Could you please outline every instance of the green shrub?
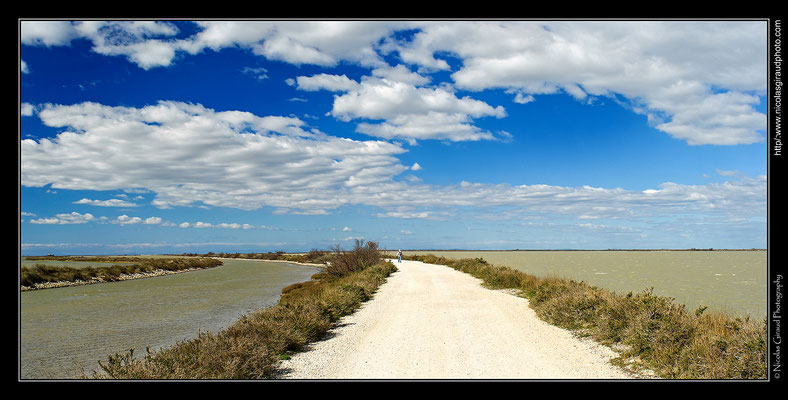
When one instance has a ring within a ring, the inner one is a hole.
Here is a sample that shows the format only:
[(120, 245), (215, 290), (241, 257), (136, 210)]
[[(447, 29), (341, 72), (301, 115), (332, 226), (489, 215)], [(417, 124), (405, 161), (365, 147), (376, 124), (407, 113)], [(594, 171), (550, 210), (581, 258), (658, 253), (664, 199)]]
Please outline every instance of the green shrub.
[(365, 242), (356, 238), (354, 248), (350, 251), (344, 251), (339, 245), (333, 246), (331, 256), (323, 268), (323, 273), (336, 277), (344, 276), (353, 272), (362, 270), (378, 263), (382, 258), (377, 242)]

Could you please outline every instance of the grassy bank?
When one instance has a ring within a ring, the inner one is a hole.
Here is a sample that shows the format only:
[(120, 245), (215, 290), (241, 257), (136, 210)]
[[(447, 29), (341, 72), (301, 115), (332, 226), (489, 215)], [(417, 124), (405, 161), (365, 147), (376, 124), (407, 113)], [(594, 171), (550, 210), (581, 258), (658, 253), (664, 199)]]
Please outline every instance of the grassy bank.
[(660, 377), (674, 379), (767, 379), (767, 340), (766, 321), (751, 321), (748, 317), (740, 318), (717, 312), (706, 312), (703, 307), (690, 312), (671, 298), (654, 295), (651, 289), (638, 293), (618, 294), (580, 282), (552, 277), (537, 277), (506, 267), (492, 266), (482, 259), (449, 259), (432, 255), (413, 255), (404, 258), (434, 264), (445, 265), (483, 280), (484, 285), (492, 289), (516, 289), (529, 299), (529, 304), (543, 320), (610, 346), (621, 353), (615, 361), (618, 365), (635, 371), (652, 370)]
[(313, 249), (305, 253), (286, 253), (283, 251), (260, 253), (223, 253), (225, 252), (215, 253), (211, 252), (202, 254), (194, 253), (184, 253), (180, 256), (195, 257), (214, 257), (240, 259), (265, 260), (286, 261), (302, 263), (323, 264), (333, 258), (333, 252), (323, 250)]
[[(74, 261), (120, 263), (114, 265), (97, 267), (89, 266), (77, 268), (66, 266), (53, 266), (42, 264), (37, 264), (32, 267), (21, 267), (20, 276), (20, 286), (28, 288), (36, 288), (43, 284), (58, 282), (68, 284), (75, 284), (81, 282), (103, 282), (121, 280), (126, 276), (152, 274), (157, 271), (169, 271), (174, 272), (179, 271), (210, 268), (222, 265), (220, 260), (205, 258), (149, 258), (131, 257), (127, 258), (117, 257), (102, 258), (98, 257), (85, 258), (61, 257), (39, 257), (38, 259), (61, 261)], [(28, 260), (34, 259), (29, 256)]]
[[(200, 333), (197, 338), (181, 342), (169, 348), (149, 352), (142, 358), (135, 359), (133, 351), (111, 356), (104, 362), (100, 362), (103, 372), (95, 372), (92, 377), (102, 379), (263, 379), (275, 376), (277, 362), (292, 353), (302, 350), (307, 344), (322, 338), (338, 319), (355, 311), (362, 303), (370, 298), (376, 290), (396, 268), (393, 264), (369, 256), (376, 243), (363, 245), (357, 242), (354, 250), (341, 253), (349, 263), (341, 268), (324, 268), (323, 272), (312, 277), (310, 281), (285, 287), (278, 304), (246, 315), (233, 325), (217, 333)], [(341, 265), (336, 258), (330, 265)]]

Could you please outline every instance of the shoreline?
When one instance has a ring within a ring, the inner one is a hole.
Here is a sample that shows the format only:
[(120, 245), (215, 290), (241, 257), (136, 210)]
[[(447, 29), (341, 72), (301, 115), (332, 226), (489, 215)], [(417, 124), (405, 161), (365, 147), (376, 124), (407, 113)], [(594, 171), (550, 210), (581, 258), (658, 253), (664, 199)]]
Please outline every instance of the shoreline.
[(106, 280), (101, 277), (94, 277), (87, 281), (80, 280), (74, 281), (64, 281), (37, 283), (32, 286), (28, 286), (20, 285), (20, 291), (22, 292), (74, 286), (78, 286), (103, 283), (109, 283), (114, 282), (148, 278), (178, 274), (200, 270), (204, 270), (206, 268), (189, 268), (186, 269), (175, 271), (160, 269), (145, 273), (123, 274), (119, 275), (116, 279), (110, 280)]
[(296, 261), (278, 260), (256, 259), (252, 258), (238, 258), (216, 257), (212, 257), (210, 258), (221, 260), (246, 260), (250, 261), (271, 262), (287, 263), (306, 266), (316, 267), (322, 267), (324, 264), (309, 263), (299, 262)]
[[(102, 277), (94, 277), (87, 281), (83, 280), (71, 281), (62, 281), (38, 283), (31, 286), (20, 285), (20, 292), (25, 292), (57, 288), (98, 284), (149, 278), (171, 275), (206, 269), (204, 268), (189, 268), (181, 270), (170, 270), (158, 269), (150, 272), (129, 274), (120, 274), (117, 278), (110, 280), (106, 280)], [(280, 260), (244, 259), (242, 260), (269, 262), (287, 263), (318, 268), (323, 266), (323, 264), (307, 263), (294, 261)], [(240, 258), (211, 257), (212, 259), (223, 260), (236, 260)]]

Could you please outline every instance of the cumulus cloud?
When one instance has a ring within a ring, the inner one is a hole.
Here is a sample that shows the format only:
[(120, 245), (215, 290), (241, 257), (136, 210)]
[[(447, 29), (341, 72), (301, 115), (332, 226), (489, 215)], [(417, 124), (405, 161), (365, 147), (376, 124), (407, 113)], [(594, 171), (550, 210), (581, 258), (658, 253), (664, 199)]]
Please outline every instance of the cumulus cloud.
[(297, 86), (298, 89), (306, 91), (316, 91), (320, 90), (337, 91), (347, 91), (355, 89), (360, 85), (357, 82), (349, 78), (344, 74), (340, 76), (322, 73), (310, 77), (300, 76), (294, 80), (288, 81), (293, 85)]
[(95, 206), (108, 207), (135, 207), (139, 205), (126, 201), (120, 199), (98, 200), (83, 198), (73, 203), (75, 204), (86, 204)]
[(66, 21), (22, 21), (20, 24), (20, 39), (23, 44), (39, 46), (57, 46), (68, 45), (73, 40), (81, 36), (72, 22)]
[(121, 225), (136, 224), (142, 223), (144, 221), (139, 217), (130, 217), (127, 215), (121, 215), (116, 218), (115, 223), (117, 223)]
[[(110, 107), (90, 102), (68, 106), (47, 105), (37, 114), (45, 125), (64, 128), (54, 139), (21, 140), (21, 185), (76, 190), (116, 190), (143, 189), (156, 193), (152, 204), (161, 208), (203, 205), (253, 210), (266, 206), (273, 207), (276, 213), (324, 215), (341, 206), (357, 204), (381, 208), (376, 216), (411, 219), (441, 219), (469, 210), (472, 215), (494, 214), (503, 208), (513, 216), (556, 215), (592, 220), (628, 219), (641, 220), (668, 215), (695, 215), (723, 218), (747, 216), (758, 218), (765, 216), (766, 196), (766, 176), (751, 178), (720, 170), (730, 181), (700, 185), (685, 185), (667, 182), (655, 188), (633, 191), (619, 188), (571, 187), (536, 185), (485, 184), (468, 182), (445, 186), (423, 184), (417, 179), (394, 180), (399, 173), (414, 168), (401, 165), (395, 156), (405, 151), (397, 145), (378, 141), (357, 141), (334, 137), (310, 129), (299, 119), (282, 117), (261, 117), (241, 111), (215, 111), (199, 105), (171, 102), (141, 108)], [(90, 221), (94, 216), (74, 213), (30, 222), (35, 223), (72, 223)], [(211, 223), (180, 224), (184, 227), (213, 227)], [(99, 200), (82, 199), (79, 204), (99, 204)], [(235, 222), (217, 226), (238, 229)], [(128, 217), (122, 220), (126, 223), (140, 222)]]
[(534, 102), (534, 94), (566, 93), (580, 100), (593, 96), (623, 96), (634, 111), (645, 114), (656, 123), (656, 128), (693, 145), (708, 144), (730, 145), (755, 143), (764, 140), (758, 131), (766, 128), (765, 116), (752, 107), (758, 102), (753, 93), (765, 94), (766, 22), (718, 21), (675, 22), (659, 21), (564, 22), (494, 21), (490, 22), (443, 22), (425, 23), (412, 41), (398, 43), (396, 47), (402, 59), (409, 63), (437, 70), (450, 70), (449, 64), (435, 55), (450, 54), (463, 60), (462, 66), (451, 75), (458, 87), (470, 90), (505, 89), (515, 95), (514, 101), (520, 103)]
[(22, 103), (20, 106), (20, 115), (23, 116), (31, 116), (34, 114), (35, 110), (34, 106), (32, 104), (28, 103)]
[(197, 23), (203, 29), (194, 37), (179, 43), (180, 48), (193, 54), (208, 49), (216, 51), (228, 47), (238, 47), (248, 49), (255, 54), (274, 60), (279, 60), (298, 65), (309, 64), (324, 66), (335, 66), (341, 61), (349, 61), (365, 66), (384, 66), (385, 64), (375, 49), (376, 43), (399, 27), (403, 27), (409, 24), (393, 22), (382, 23), (371, 21), (206, 21)]
[(25, 74), (29, 74), (30, 72), (29, 68), (24, 60), (20, 60), (20, 71)]
[[(183, 39), (175, 23), (155, 21), (21, 21), (21, 44), (39, 46), (64, 46), (79, 38), (92, 41), (94, 53), (123, 57), (145, 69), (170, 66), (179, 54), (194, 54), (237, 47), (266, 58), (290, 63), (334, 67), (345, 61), (371, 69), (370, 80), (359, 82), (333, 75), (304, 76), (298, 84), (302, 90), (332, 90), (346, 93), (336, 100), (331, 114), (342, 119), (377, 119), (385, 122), (359, 124), (359, 132), (385, 138), (469, 140), (491, 139), (493, 135), (475, 127), (470, 119), (493, 115), (502, 118), (500, 105), (491, 112), (483, 102), (447, 95), (453, 91), (442, 85), (439, 90), (420, 87), (431, 81), (430, 72), (443, 71), (449, 73), (456, 88), (473, 91), (502, 89), (514, 95), (513, 102), (524, 104), (536, 101), (535, 95), (565, 93), (585, 103), (603, 95), (621, 102), (635, 112), (644, 114), (655, 128), (692, 145), (729, 145), (762, 142), (767, 118), (755, 109), (758, 97), (766, 91), (766, 21), (297, 21), (196, 21), (197, 33)], [(395, 121), (393, 115), (408, 104), (405, 100), (415, 100), (414, 106), (428, 105), (423, 112)], [(404, 65), (390, 66), (381, 56), (397, 56)], [(412, 72), (406, 65), (418, 66), (420, 73)], [(438, 118), (441, 123), (427, 124), (429, 118)], [(397, 32), (413, 33), (398, 38)], [(460, 61), (452, 68), (451, 59)]]
[(82, 214), (75, 212), (68, 214), (57, 214), (56, 217), (48, 218), (41, 218), (28, 221), (34, 224), (82, 224), (98, 220), (98, 219), (89, 213)]
[(418, 139), (440, 139), (454, 141), (463, 141), (490, 140), (496, 138), (493, 134), (473, 125), (473, 119), (490, 116), (501, 118), (506, 117), (506, 110), (501, 106), (494, 107), (486, 103), (467, 96), (459, 98), (452, 92), (444, 88), (417, 87), (414, 83), (425, 81), (417, 79), (420, 75), (410, 72), (402, 66), (395, 68), (373, 70), (377, 76), (364, 76), (360, 83), (343, 76), (321, 74), (309, 77), (297, 77), (297, 85), (299, 89), (312, 91), (321, 89), (344, 92), (344, 94), (335, 96), (332, 109), (329, 114), (342, 121), (348, 121), (356, 119), (371, 120), (385, 120), (379, 123), (363, 122), (358, 124), (357, 131), (372, 136), (390, 139), (403, 139), (413, 142)]
[(174, 41), (166, 40), (179, 32), (176, 26), (170, 22), (148, 21), (22, 21), (20, 37), (23, 44), (38, 46), (58, 46), (69, 45), (74, 39), (86, 39), (92, 42), (92, 51), (102, 55), (119, 56), (125, 56), (130, 61), (145, 69), (156, 67), (169, 66), (175, 55), (177, 48)]
[(21, 141), (21, 183), (26, 186), (44, 186), (52, 183), (52, 188), (83, 190), (112, 190), (142, 188), (157, 193), (151, 204), (162, 208), (192, 205), (235, 207), (248, 210), (268, 206), (300, 212), (318, 214), (348, 203), (352, 189), (386, 181), (408, 168), (399, 163), (395, 155), (405, 151), (399, 146), (381, 141), (358, 141), (330, 136), (315, 130), (305, 130), (306, 125), (297, 118), (269, 116), (263, 117), (240, 111), (215, 111), (198, 105), (175, 102), (161, 102), (155, 105), (140, 108), (110, 107), (94, 103), (84, 103), (67, 106), (46, 104), (38, 115), (46, 126), (65, 128), (56, 138), (38, 140), (26, 139)]

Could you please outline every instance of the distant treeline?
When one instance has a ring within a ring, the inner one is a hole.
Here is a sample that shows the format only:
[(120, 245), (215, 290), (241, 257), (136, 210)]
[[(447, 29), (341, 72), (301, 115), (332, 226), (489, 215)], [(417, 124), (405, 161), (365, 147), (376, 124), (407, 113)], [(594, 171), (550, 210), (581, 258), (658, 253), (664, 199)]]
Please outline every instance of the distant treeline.
[(308, 252), (303, 254), (287, 253), (283, 251), (260, 253), (226, 253), (222, 252), (218, 253), (210, 252), (202, 254), (192, 253), (184, 253), (180, 256), (191, 257), (209, 257), (228, 258), (247, 259), (270, 260), (276, 260), (296, 262), (307, 263), (323, 264), (332, 258), (332, 252), (324, 250), (313, 249)]
[(123, 263), (110, 266), (93, 267), (89, 266), (76, 268), (68, 266), (53, 266), (42, 264), (37, 264), (32, 267), (21, 266), (20, 285), (31, 287), (37, 284), (57, 282), (73, 282), (97, 280), (106, 281), (114, 281), (122, 279), (122, 275), (143, 274), (151, 273), (159, 270), (168, 271), (181, 271), (189, 269), (201, 269), (210, 268), (222, 265), (220, 260), (209, 258), (153, 258), (131, 257), (67, 257), (46, 256), (48, 257), (28, 257), (27, 260), (75, 261), (90, 262)]

